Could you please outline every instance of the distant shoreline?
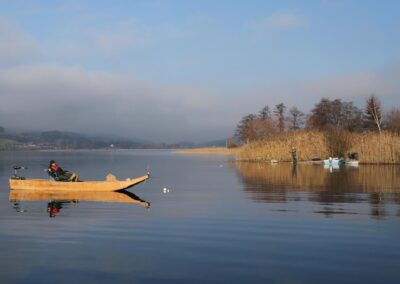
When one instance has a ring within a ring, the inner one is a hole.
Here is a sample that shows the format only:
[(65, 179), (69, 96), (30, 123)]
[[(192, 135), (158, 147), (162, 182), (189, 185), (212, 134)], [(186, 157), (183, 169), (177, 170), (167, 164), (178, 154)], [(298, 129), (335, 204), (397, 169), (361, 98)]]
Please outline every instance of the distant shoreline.
[(289, 133), (284, 133), (261, 140), (256, 140), (236, 148), (214, 147), (176, 150), (175, 152), (182, 154), (226, 155), (232, 155), (236, 161), (274, 163), (291, 162), (291, 147), (297, 148), (297, 163), (322, 163), (322, 160), (332, 157), (342, 156), (346, 158), (349, 152), (354, 152), (358, 153), (360, 164), (400, 165), (400, 136), (386, 131), (379, 132), (354, 133), (337, 131), (325, 132), (303, 130)]
[(20, 148), (16, 149), (0, 149), (0, 153), (3, 152), (21, 152), (25, 151), (40, 152), (70, 152), (91, 151), (108, 151), (112, 152), (125, 151), (175, 151), (179, 149), (174, 149), (152, 148), (119, 148), (115, 149), (109, 148), (77, 148), (61, 149), (63, 148), (57, 149), (48, 149), (28, 148)]
[(204, 148), (198, 148), (180, 149), (174, 150), (175, 153), (184, 154), (190, 154), (209, 155), (236, 155), (238, 148), (215, 147), (206, 147)]
[(28, 151), (53, 152), (117, 152), (130, 151), (134, 152), (157, 151), (162, 151), (180, 154), (197, 155), (230, 155), (235, 161), (248, 162), (277, 163), (284, 163), (291, 162), (290, 148), (294, 146), (297, 150), (297, 159), (298, 163), (316, 163), (321, 162), (331, 156), (335, 158), (335, 153), (341, 153), (345, 158), (348, 152), (357, 152), (359, 155), (359, 164), (400, 165), (400, 136), (389, 132), (375, 133), (370, 132), (366, 133), (327, 133), (316, 131), (311, 131), (303, 130), (290, 133), (285, 133), (261, 140), (256, 140), (244, 145), (235, 148), (217, 147), (175, 148), (91, 148), (69, 149), (47, 149), (33, 148), (1, 149), (0, 152)]
[(142, 148), (119, 148), (115, 149), (111, 148), (88, 148), (86, 149), (83, 148), (79, 149), (41, 149), (36, 151), (45, 152), (70, 152), (89, 151), (107, 151), (111, 152), (128, 151), (173, 151), (176, 149), (165, 149), (159, 148), (161, 149), (154, 148), (150, 148), (146, 149)]

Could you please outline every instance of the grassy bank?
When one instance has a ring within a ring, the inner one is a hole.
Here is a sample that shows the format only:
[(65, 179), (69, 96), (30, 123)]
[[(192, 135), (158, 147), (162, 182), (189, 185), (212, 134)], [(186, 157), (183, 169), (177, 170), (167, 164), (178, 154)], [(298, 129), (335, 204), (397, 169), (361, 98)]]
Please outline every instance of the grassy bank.
[(323, 159), (328, 157), (337, 155), (337, 151), (345, 154), (350, 151), (358, 152), (360, 163), (383, 164), (400, 164), (400, 136), (394, 134), (389, 132), (375, 133), (366, 133), (330, 132), (326, 133), (314, 131), (300, 131), (281, 134), (267, 139), (250, 143), (240, 148), (237, 153), (237, 159), (244, 161), (268, 161), (272, 160), (287, 161), (291, 161), (290, 150), (292, 146), (297, 148), (298, 161), (308, 161), (317, 157)]

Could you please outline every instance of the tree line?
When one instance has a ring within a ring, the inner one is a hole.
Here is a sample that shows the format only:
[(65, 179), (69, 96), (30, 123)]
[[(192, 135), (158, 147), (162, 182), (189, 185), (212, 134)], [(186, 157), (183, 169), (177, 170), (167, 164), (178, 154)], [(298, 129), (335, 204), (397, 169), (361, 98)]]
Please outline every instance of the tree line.
[[(311, 110), (307, 115), (296, 107), (288, 108), (282, 103), (275, 105), (272, 109), (267, 105), (262, 108), (257, 114), (248, 114), (243, 117), (237, 125), (234, 136), (236, 141), (238, 140), (242, 143), (247, 143), (251, 141), (262, 139), (285, 132), (305, 129), (323, 131), (329, 131), (333, 129), (338, 129), (353, 132), (378, 131), (387, 130), (400, 134), (400, 108), (395, 108), (386, 114), (383, 110), (380, 101), (375, 95), (371, 95), (366, 101), (363, 109), (358, 108), (353, 102), (349, 102), (337, 99), (322, 98)], [(231, 138), (230, 142), (234, 141)]]

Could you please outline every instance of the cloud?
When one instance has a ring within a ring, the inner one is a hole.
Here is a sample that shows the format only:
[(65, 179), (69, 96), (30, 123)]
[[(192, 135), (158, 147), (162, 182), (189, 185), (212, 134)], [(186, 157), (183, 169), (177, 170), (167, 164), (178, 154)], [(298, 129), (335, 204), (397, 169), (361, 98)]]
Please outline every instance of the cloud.
[(49, 130), (56, 129), (95, 134), (105, 134), (146, 139), (158, 142), (173, 142), (185, 140), (203, 141), (224, 137), (231, 135), (237, 122), (247, 113), (256, 113), (265, 105), (271, 106), (283, 102), (289, 107), (296, 106), (306, 112), (323, 97), (340, 98), (347, 101), (353, 100), (362, 108), (366, 99), (372, 92), (380, 97), (384, 106), (400, 106), (400, 83), (397, 76), (399, 68), (392, 67), (376, 72), (370, 72), (332, 76), (296, 82), (288, 82), (239, 91), (235, 95), (221, 96), (212, 91), (188, 86), (176, 85), (166, 85), (141, 79), (132, 75), (123, 75), (60, 65), (45, 65), (22, 66), (0, 70), (0, 124), (7, 128), (17, 128), (27, 130)]
[(0, 19), (0, 63), (7, 64), (18, 63), (38, 57), (40, 55), (40, 51), (38, 46), (33, 39), (26, 34), (14, 24)]
[(263, 33), (280, 32), (292, 30), (299, 28), (305, 25), (306, 21), (305, 16), (299, 13), (285, 12), (276, 12), (259, 20), (253, 21), (250, 25), (255, 32), (259, 33)]
[[(36, 65), (6, 69), (0, 72), (0, 122), (7, 127), (14, 127), (22, 129), (56, 129), (83, 132), (112, 134), (129, 137), (137, 137), (159, 141), (173, 142), (177, 140), (198, 140), (202, 138), (225, 136), (231, 130), (226, 128), (226, 120), (219, 117), (223, 108), (217, 98), (207, 91), (179, 86), (165, 86), (139, 79), (133, 76), (117, 75), (74, 67), (69, 67), (58, 65)], [(222, 127), (220, 121), (224, 122)]]
[(84, 29), (80, 29), (80, 38), (73, 35), (64, 37), (68, 40), (61, 40), (55, 45), (55, 49), (61, 54), (69, 56), (91, 56), (95, 55), (108, 56), (113, 56), (132, 51), (156, 46), (169, 41), (181, 38), (185, 35), (184, 31), (169, 23), (162, 23), (155, 25), (144, 25), (132, 17), (102, 28), (88, 26)]

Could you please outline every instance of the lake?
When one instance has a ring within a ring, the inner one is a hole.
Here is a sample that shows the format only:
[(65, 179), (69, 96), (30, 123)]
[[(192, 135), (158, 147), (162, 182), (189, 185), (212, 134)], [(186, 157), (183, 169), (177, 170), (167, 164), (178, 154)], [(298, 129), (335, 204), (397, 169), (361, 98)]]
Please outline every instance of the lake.
[[(321, 164), (299, 164), (294, 168), (289, 164), (235, 163), (227, 156), (184, 155), (166, 151), (110, 151), (36, 152), (0, 152), (0, 283), (254, 283), (398, 283), (400, 275), (400, 166), (380, 166), (364, 165), (325, 170)], [(62, 167), (79, 173), (83, 180), (102, 180), (110, 172), (122, 179), (144, 175), (149, 168), (152, 174), (151, 179), (130, 189), (133, 195), (94, 196), (98, 201), (85, 201), (85, 197), (57, 201), (42, 199), (31, 200), (9, 195), (8, 179), (13, 173), (12, 165), (22, 165), (29, 168), (19, 174), (32, 178), (48, 178), (44, 171), (50, 159), (55, 159)], [(115, 202), (117, 197), (130, 199), (134, 202)], [(152, 204), (148, 209), (145, 202)]]

